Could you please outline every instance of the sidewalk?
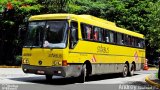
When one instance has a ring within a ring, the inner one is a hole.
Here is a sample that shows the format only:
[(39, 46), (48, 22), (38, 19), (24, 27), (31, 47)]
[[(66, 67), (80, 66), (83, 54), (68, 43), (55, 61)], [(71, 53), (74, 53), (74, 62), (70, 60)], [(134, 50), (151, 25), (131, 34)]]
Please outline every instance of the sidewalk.
[(149, 67), (149, 70), (158, 70), (158, 68), (154, 67)]
[(148, 76), (145, 78), (145, 81), (149, 84), (154, 86), (160, 89), (160, 81), (156, 75), (157, 74), (152, 74)]
[(0, 68), (21, 68), (21, 66), (9, 66), (1, 65)]

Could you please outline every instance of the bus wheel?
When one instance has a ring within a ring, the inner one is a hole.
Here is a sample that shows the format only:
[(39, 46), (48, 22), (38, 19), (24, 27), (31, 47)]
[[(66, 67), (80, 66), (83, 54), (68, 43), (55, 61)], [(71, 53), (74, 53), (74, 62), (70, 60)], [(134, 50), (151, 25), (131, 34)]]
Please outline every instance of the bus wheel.
[(78, 78), (78, 82), (80, 83), (84, 83), (85, 82), (86, 74), (86, 70), (87, 72), (86, 67), (86, 65), (83, 65), (80, 76)]
[(122, 76), (125, 77), (127, 76), (128, 72), (128, 67), (126, 63), (123, 68)]
[(132, 63), (131, 70), (129, 73), (129, 76), (133, 76), (134, 74), (135, 69), (135, 65), (133, 64)]
[(46, 75), (46, 79), (47, 81), (52, 80), (52, 75)]

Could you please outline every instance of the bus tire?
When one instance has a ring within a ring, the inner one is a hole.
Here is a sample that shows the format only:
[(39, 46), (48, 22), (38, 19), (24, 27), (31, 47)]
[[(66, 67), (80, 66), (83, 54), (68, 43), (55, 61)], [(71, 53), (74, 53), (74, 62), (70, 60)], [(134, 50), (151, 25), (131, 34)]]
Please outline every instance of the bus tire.
[(136, 65), (132, 64), (131, 69), (129, 73), (129, 76), (133, 76), (134, 75), (135, 67), (135, 66)]
[(46, 75), (46, 80), (48, 81), (52, 80), (52, 75)]
[(80, 76), (78, 78), (78, 82), (80, 83), (84, 83), (86, 79), (86, 65), (83, 65)]
[(126, 63), (123, 67), (122, 77), (126, 77), (128, 73), (128, 65)]

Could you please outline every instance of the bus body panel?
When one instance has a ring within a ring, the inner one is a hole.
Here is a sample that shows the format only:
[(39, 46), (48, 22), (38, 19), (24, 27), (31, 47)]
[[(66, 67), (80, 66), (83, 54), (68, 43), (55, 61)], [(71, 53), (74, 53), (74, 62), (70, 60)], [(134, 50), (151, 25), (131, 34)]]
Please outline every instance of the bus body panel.
[(74, 49), (75, 50), (71, 50), (70, 53), (69, 57), (73, 57), (72, 58), (68, 58), (68, 62), (73, 63), (83, 63), (87, 60), (89, 60), (92, 64), (92, 74), (113, 73), (115, 73), (122, 72), (123, 68), (125, 62), (128, 61), (129, 63), (130, 69), (132, 63), (135, 62), (136, 66), (136, 70), (140, 70), (143, 69), (143, 63), (145, 59), (145, 50), (141, 49), (134, 48), (122, 46), (113, 45), (111, 44), (107, 44), (101, 43), (101, 44), (93, 42), (80, 40), (79, 41), (77, 45)]
[(63, 66), (37, 66), (33, 65), (35, 66), (24, 64), (23, 63), (22, 68), (24, 73), (32, 73), (40, 75), (52, 75), (65, 77), (69, 77), (73, 76), (76, 77), (80, 75), (81, 71), (81, 65), (77, 65)]
[[(44, 49), (40, 48), (31, 48), (33, 49), (28, 48), (24, 48), (23, 51), (22, 56), (23, 54), (23, 58), (21, 59), (28, 59), (28, 61), (30, 65), (41, 66), (61, 66), (62, 64), (63, 54), (63, 50), (61, 49), (55, 49), (51, 50), (53, 49), (49, 49), (43, 48)], [(28, 55), (30, 56), (27, 56)]]
[[(96, 26), (103, 27), (104, 29), (108, 29), (125, 34), (134, 36), (135, 37), (139, 38), (144, 39), (144, 36), (141, 34), (133, 32), (117, 27), (112, 23), (110, 24), (112, 25), (105, 23), (107, 22), (101, 22), (105, 20), (102, 20), (96, 19), (93, 17), (85, 17), (82, 15), (62, 14), (49, 14), (45, 15), (41, 15), (30, 17), (30, 21), (47, 20), (66, 19), (67, 17), (68, 21), (69, 21), (73, 20), (78, 21), (78, 41), (74, 48), (70, 49), (69, 46), (69, 39), (68, 41), (67, 47), (62, 49), (58, 49), (54, 48), (53, 49), (49, 48), (23, 48), (22, 60), (28, 60), (28, 64), (26, 62), (22, 64), (22, 68), (25, 73), (32, 73), (46, 75), (56, 75), (65, 77), (78, 76), (80, 75), (82, 68), (82, 67), (87, 60), (91, 63), (92, 70), (91, 74), (95, 74), (114, 73), (118, 73), (123, 72), (123, 68), (125, 63), (128, 62), (129, 64), (129, 69), (130, 69), (133, 62), (136, 66), (136, 70), (140, 70), (143, 68), (143, 64), (145, 60), (145, 49), (143, 48), (133, 47), (124, 45), (120, 45), (102, 42), (92, 41), (94, 40), (90, 41), (83, 39), (82, 38), (82, 33), (81, 31), (82, 29), (80, 25), (82, 23), (84, 23)], [(66, 60), (68, 65), (63, 67), (62, 62), (63, 60)]]

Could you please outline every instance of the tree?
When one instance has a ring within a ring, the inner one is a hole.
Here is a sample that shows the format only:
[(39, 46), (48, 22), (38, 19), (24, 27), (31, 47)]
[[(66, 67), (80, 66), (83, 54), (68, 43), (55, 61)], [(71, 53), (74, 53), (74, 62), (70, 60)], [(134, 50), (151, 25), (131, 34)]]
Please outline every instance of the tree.
[(160, 6), (159, 8), (160, 3), (159, 1), (157, 2), (150, 7), (152, 7), (151, 9), (152, 13), (149, 18), (149, 21), (150, 27), (148, 27), (148, 30), (146, 36), (147, 42), (148, 42), (146, 46), (147, 46), (147, 49), (145, 50), (149, 51), (151, 51), (147, 53), (150, 59), (158, 59), (154, 57), (160, 57), (160, 18), (159, 20), (160, 14)]
[(149, 60), (155, 59), (158, 55), (159, 52), (160, 54), (160, 32), (159, 28), (160, 21), (159, 16), (160, 18), (160, 13), (159, 0), (117, 0), (108, 0), (110, 1), (104, 0), (80, 0), (82, 1), (76, 0), (72, 0), (74, 1), (70, 4), (69, 5), (68, 12), (74, 13), (77, 14), (88, 14), (103, 18), (116, 23), (117, 26), (130, 30), (144, 34), (146, 39), (146, 46), (147, 58), (149, 58)]
[(44, 7), (46, 9), (43, 9), (48, 11), (44, 13), (62, 13), (66, 12), (67, 6), (67, 4), (72, 0), (43, 0), (45, 1), (39, 0), (39, 4), (40, 2)]
[[(0, 64), (13, 64), (15, 61), (15, 56), (19, 54), (21, 54), (21, 50), (24, 42), (25, 35), (24, 35), (26, 30), (25, 29), (25, 22), (29, 16), (42, 13), (53, 13), (62, 12), (66, 12), (66, 6), (70, 0), (0, 0), (0, 12), (3, 14), (0, 14), (0, 25), (1, 23), (0, 30)], [(9, 9), (10, 8), (12, 9)]]
[(22, 44), (22, 42), (24, 38), (19, 37), (19, 26), (22, 26), (25, 22), (24, 23), (25, 18), (29, 16), (34, 14), (38, 14), (40, 13), (40, 9), (44, 7), (39, 4), (38, 5), (36, 0), (22, 0), (24, 1), (16, 0), (9, 0), (11, 1), (5, 0), (0, 0), (0, 8), (2, 15), (2, 17), (0, 23), (1, 27), (0, 25), (0, 64), (6, 64), (10, 65), (14, 63), (15, 61), (15, 56), (19, 54), (21, 54)]
[[(130, 30), (144, 34), (146, 39), (146, 44), (147, 58), (152, 59), (159, 56), (160, 50), (160, 18), (159, 20), (160, 14), (160, 6), (159, 8), (160, 3), (159, 0), (105, 0), (8, 0), (0, 0), (0, 54), (0, 59), (2, 63), (0, 61), (0, 64), (4, 64), (12, 61), (15, 55), (20, 54), (25, 35), (21, 35), (20, 36), (19, 31), (25, 31), (24, 23), (25, 23), (26, 18), (27, 18), (31, 15), (39, 14), (44, 13), (63, 13), (68, 12), (66, 13), (83, 14), (88, 14), (108, 20), (116, 23), (117, 26)], [(12, 9), (7, 9), (7, 3), (10, 8), (12, 7)]]

